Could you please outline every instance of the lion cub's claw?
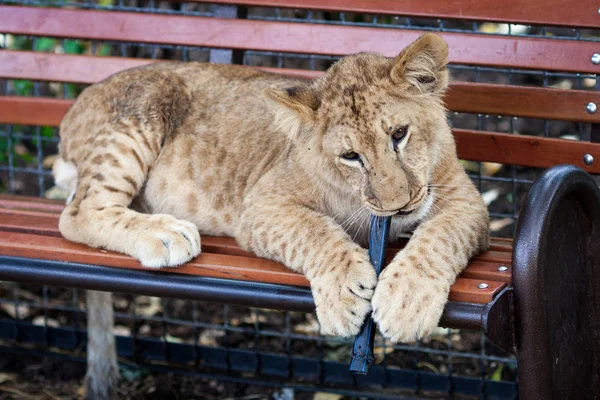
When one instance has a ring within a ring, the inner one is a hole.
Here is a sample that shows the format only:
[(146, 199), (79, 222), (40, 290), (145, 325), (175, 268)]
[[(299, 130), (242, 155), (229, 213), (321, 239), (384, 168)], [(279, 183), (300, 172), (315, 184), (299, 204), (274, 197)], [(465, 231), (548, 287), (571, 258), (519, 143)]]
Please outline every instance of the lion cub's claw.
[(171, 267), (183, 264), (199, 254), (201, 250), (200, 241), (200, 236), (197, 228), (193, 223), (186, 221), (177, 219), (168, 215), (163, 215), (157, 214), (149, 217), (145, 224), (146, 225), (140, 232), (135, 244), (135, 252), (136, 256), (145, 267), (152, 268)]
[(369, 262), (366, 252), (357, 250), (351, 253), (350, 260), (345, 260), (335, 269), (335, 273), (326, 273), (312, 281), (311, 286), (317, 309), (317, 315), (323, 334), (336, 335), (347, 337), (357, 335), (367, 315), (371, 310), (371, 301), (377, 281), (377, 277), (373, 267)]

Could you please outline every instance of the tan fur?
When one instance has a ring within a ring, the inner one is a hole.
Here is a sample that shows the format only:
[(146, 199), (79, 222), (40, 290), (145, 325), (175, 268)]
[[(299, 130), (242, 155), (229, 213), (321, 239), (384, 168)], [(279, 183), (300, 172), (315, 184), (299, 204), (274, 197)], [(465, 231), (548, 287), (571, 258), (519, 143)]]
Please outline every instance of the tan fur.
[[(241, 67), (187, 63), (163, 63), (119, 73), (85, 90), (61, 123), (61, 158), (77, 167), (77, 191), (60, 218), (60, 231), (71, 240), (130, 254), (149, 267), (173, 266), (186, 262), (201, 251), (198, 230), (204, 234), (235, 236), (240, 245), (263, 257), (278, 260), (309, 278), (323, 332), (347, 336), (356, 334), (371, 308), (383, 334), (394, 341), (410, 341), (429, 333), (437, 325), (451, 285), (473, 254), (487, 247), (488, 210), (459, 163), (441, 97), (448, 84), (447, 45), (437, 35), (426, 34), (394, 59), (375, 54), (350, 55), (332, 66), (324, 76), (312, 82), (294, 80)], [(414, 236), (383, 273), (378, 283), (364, 247), (370, 214), (393, 216), (392, 234), (414, 229)], [(395, 147), (390, 136), (394, 128), (408, 126), (408, 135)], [(350, 150), (361, 155), (363, 163), (345, 160), (340, 156)], [(129, 208), (134, 198), (152, 214), (142, 214)]]

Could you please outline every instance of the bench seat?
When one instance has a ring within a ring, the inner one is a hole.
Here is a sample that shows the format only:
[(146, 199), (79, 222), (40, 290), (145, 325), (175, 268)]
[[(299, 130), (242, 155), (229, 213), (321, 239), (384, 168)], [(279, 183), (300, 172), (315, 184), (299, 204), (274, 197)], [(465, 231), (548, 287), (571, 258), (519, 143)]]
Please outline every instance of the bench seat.
[[(70, 242), (61, 237), (58, 227), (58, 219), (63, 206), (61, 202), (16, 196), (0, 195), (0, 255), (36, 259), (41, 259), (148, 271), (136, 259), (114, 252), (91, 248), (87, 246)], [(277, 262), (257, 257), (251, 253), (240, 248), (234, 239), (225, 237), (202, 236), (202, 254), (183, 266), (155, 271), (161, 274), (180, 274), (302, 287), (308, 287), (308, 281), (301, 275), (294, 272)], [(512, 241), (505, 239), (493, 239), (490, 250), (482, 253), (473, 259), (468, 267), (452, 286), (449, 301), (481, 304), (490, 303), (494, 298), (511, 280), (511, 261)], [(399, 244), (390, 247), (387, 251), (387, 257), (390, 261), (407, 241), (402, 239)]]

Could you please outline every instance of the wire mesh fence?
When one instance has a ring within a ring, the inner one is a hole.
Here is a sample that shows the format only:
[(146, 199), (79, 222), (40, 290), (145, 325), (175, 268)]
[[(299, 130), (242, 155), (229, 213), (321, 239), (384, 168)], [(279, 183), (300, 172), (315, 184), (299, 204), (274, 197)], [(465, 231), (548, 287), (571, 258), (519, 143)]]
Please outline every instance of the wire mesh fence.
[[(517, 360), (492, 344), (479, 332), (439, 328), (432, 336), (416, 343), (395, 345), (376, 336), (377, 365), (367, 378), (351, 378), (347, 373), (352, 340), (322, 336), (314, 314), (283, 312), (140, 296), (116, 295), (114, 301), (119, 353), (124, 364), (164, 371), (167, 367), (174, 371), (258, 385), (291, 388), (298, 391), (331, 391), (357, 397), (426, 398), (515, 398)], [(596, 30), (502, 24), (473, 21), (432, 19), (274, 8), (224, 6), (211, 4), (124, 0), (53, 1), (0, 0), (0, 4), (12, 4), (189, 16), (239, 18), (259, 20), (423, 30), (556, 39), (568, 41), (600, 41)], [(80, 290), (4, 282), (0, 286), (0, 348), (2, 352), (41, 354), (51, 353), (67, 359), (85, 360), (85, 295)], [(0, 49), (167, 60), (240, 63), (245, 65), (315, 70), (325, 70), (338, 59), (334, 56), (182, 46), (11, 35), (0, 32)], [(57, 151), (58, 129), (48, 126), (0, 125), (0, 192), (55, 197), (49, 166)], [(479, 188), (488, 204), (492, 220), (491, 230), (494, 236), (512, 237), (522, 201), (541, 169), (464, 160), (463, 165)], [(523, 118), (509, 115), (491, 115), (451, 112), (448, 117), (453, 127), (515, 134), (590, 141), (589, 123)], [(583, 90), (598, 90), (597, 76), (588, 74), (498, 68), (452, 64), (450, 68), (453, 80)], [(87, 86), (79, 83), (0, 79), (0, 94), (73, 99)]]

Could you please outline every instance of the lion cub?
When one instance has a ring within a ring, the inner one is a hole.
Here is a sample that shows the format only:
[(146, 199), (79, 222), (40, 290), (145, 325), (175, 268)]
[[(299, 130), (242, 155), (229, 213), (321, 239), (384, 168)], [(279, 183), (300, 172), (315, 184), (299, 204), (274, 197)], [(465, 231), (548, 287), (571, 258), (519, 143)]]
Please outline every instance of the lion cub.
[[(323, 333), (347, 336), (356, 334), (371, 309), (382, 333), (392, 341), (410, 341), (430, 333), (438, 323), (452, 283), (473, 255), (488, 246), (488, 217), (485, 205), (458, 161), (442, 98), (448, 83), (446, 43), (435, 34), (425, 34), (393, 59), (376, 54), (355, 54), (338, 61), (320, 78), (313, 81), (295, 80), (243, 67), (192, 63), (162, 63), (121, 72), (85, 90), (61, 122), (60, 157), (55, 169), (56, 182), (72, 191), (72, 199), (60, 217), (60, 232), (69, 240), (125, 253), (152, 269), (183, 264), (201, 252), (200, 234), (235, 236), (240, 245), (262, 257), (280, 261), (309, 279)], [(412, 239), (384, 271), (378, 281), (364, 247), (370, 214), (392, 216), (392, 237), (405, 230), (415, 230)], [(130, 208), (135, 197), (138, 211)]]

